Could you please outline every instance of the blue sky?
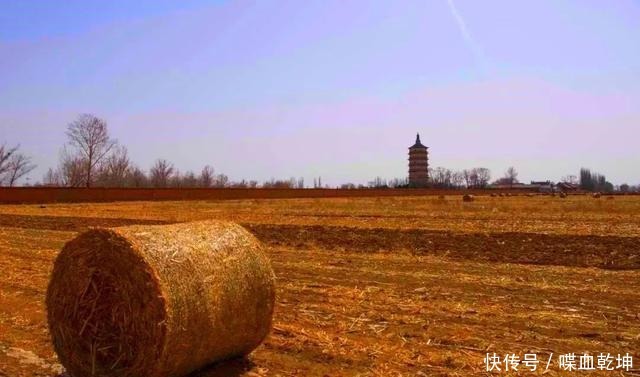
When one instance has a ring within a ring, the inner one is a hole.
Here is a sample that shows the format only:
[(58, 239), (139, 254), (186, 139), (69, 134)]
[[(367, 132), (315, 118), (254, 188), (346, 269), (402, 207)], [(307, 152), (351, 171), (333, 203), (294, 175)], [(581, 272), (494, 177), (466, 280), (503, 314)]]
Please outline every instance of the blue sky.
[(603, 173), (614, 182), (640, 183), (638, 141), (640, 133), (640, 3), (636, 1), (473, 1), (469, 0), (397, 1), (42, 1), (0, 0), (0, 143), (20, 144), (40, 167), (30, 175), (33, 183), (56, 162), (67, 124), (80, 113), (90, 112), (107, 120), (112, 135), (128, 148), (132, 159), (146, 169), (158, 158), (167, 158), (181, 170), (198, 170), (207, 163), (234, 179), (259, 179), (321, 176), (326, 183), (365, 182), (378, 175), (389, 178), (406, 176), (407, 149), (418, 131), (430, 149), (432, 165), (459, 169), (477, 166), (488, 166), (496, 179), (511, 164), (519, 170), (521, 179), (558, 179), (585, 166)]

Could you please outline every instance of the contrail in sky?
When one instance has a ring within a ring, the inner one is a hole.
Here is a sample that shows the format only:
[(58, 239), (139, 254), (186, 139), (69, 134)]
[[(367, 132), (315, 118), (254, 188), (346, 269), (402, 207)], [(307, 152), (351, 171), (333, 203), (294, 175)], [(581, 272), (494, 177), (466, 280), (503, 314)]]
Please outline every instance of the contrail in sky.
[(484, 70), (485, 66), (485, 61), (484, 56), (480, 48), (474, 41), (468, 29), (464, 20), (455, 5), (454, 0), (447, 0), (448, 5), (452, 15), (454, 18), (466, 43), (471, 50), (483, 70)]

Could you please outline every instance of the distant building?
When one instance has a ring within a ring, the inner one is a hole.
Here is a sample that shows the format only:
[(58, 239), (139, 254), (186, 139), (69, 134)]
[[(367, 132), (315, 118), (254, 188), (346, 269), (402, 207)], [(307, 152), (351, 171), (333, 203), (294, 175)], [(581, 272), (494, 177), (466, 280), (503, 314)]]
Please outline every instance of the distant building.
[(428, 184), (428, 148), (421, 143), (419, 134), (417, 134), (415, 145), (409, 147), (409, 187), (426, 187)]
[(530, 184), (521, 183), (519, 182), (511, 184), (505, 184), (501, 183), (493, 184), (488, 187), (492, 189), (507, 190), (521, 190), (534, 191), (542, 193), (551, 193), (555, 191), (555, 186), (553, 182), (549, 181), (531, 181)]
[(556, 187), (558, 191), (564, 192), (577, 191), (579, 188), (580, 187), (576, 184), (565, 182), (561, 182), (556, 184)]
[(555, 184), (548, 180), (546, 181), (531, 181), (530, 187), (537, 190), (538, 192), (545, 193), (553, 193), (555, 190)]

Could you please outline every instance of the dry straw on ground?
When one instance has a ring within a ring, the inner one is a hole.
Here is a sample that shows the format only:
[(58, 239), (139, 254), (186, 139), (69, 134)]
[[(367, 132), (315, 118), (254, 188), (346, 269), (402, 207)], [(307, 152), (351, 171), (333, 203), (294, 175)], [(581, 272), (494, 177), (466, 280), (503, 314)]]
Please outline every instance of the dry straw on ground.
[(47, 295), (49, 325), (55, 349), (61, 362), (73, 376), (138, 376), (142, 377), (181, 376), (213, 362), (247, 354), (260, 344), (270, 329), (275, 297), (274, 274), (259, 242), (247, 231), (237, 224), (217, 221), (155, 226), (136, 226), (108, 229), (93, 229), (68, 242), (56, 260)]

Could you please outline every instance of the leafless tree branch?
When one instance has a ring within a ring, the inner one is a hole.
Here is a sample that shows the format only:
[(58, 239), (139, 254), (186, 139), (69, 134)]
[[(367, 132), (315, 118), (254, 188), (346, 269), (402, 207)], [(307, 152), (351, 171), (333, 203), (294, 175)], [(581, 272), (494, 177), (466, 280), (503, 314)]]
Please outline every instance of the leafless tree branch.
[(0, 175), (4, 174), (8, 169), (8, 164), (9, 160), (14, 153), (19, 149), (19, 146), (12, 147), (8, 147), (4, 144), (3, 144), (1, 145), (0, 146)]
[(9, 187), (13, 187), (17, 182), (21, 178), (35, 169), (36, 165), (31, 162), (31, 158), (20, 153), (13, 153), (9, 159), (7, 163), (7, 168), (5, 180)]
[(150, 178), (152, 186), (157, 187), (167, 187), (169, 180), (174, 173), (174, 169), (173, 165), (166, 160), (162, 159), (158, 159), (154, 165), (150, 170)]
[(78, 156), (83, 160), (86, 165), (85, 172), (85, 184), (87, 188), (91, 186), (93, 177), (97, 167), (117, 144), (116, 140), (110, 138), (108, 134), (107, 124), (105, 121), (90, 114), (82, 114), (73, 122), (69, 124), (66, 132), (70, 145), (76, 148)]

